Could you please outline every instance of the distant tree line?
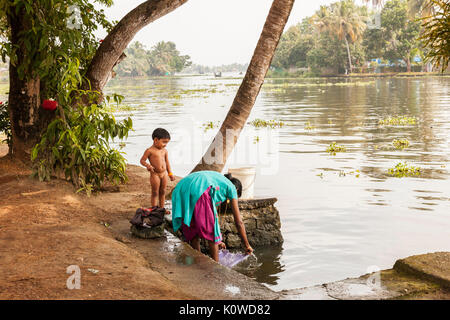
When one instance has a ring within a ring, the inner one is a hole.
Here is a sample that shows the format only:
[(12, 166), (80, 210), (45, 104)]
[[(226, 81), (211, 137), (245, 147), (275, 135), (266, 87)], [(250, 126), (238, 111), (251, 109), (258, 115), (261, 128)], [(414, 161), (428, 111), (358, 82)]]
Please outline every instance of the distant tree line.
[[(298, 24), (288, 29), (282, 36), (272, 63), (273, 70), (284, 70), (306, 68), (314, 73), (350, 73), (362, 67), (369, 67), (372, 59), (380, 59), (385, 63), (400, 65), (404, 65), (409, 72), (416, 56), (423, 58), (426, 53), (420, 40), (421, 22), (418, 11), (410, 8), (407, 0), (387, 0), (379, 13), (378, 25), (370, 19), (374, 17), (374, 12), (370, 12), (366, 6), (359, 6), (352, 0), (344, 0), (320, 7), (313, 16), (305, 18)], [(372, 61), (372, 67), (378, 64)]]
[(190, 57), (187, 55), (180, 55), (180, 52), (176, 48), (175, 43), (169, 41), (167, 42), (163, 41), (159, 42), (148, 51), (143, 44), (137, 41), (129, 46), (124, 52), (126, 54), (126, 58), (117, 65), (114, 71), (116, 72), (118, 76), (126, 77), (147, 76), (158, 76), (171, 75), (182, 70), (191, 65)]
[(246, 71), (248, 67), (248, 63), (245, 64), (233, 63), (232, 64), (216, 66), (207, 66), (195, 64), (193, 64), (182, 71), (182, 73), (193, 74), (206, 74), (218, 72), (246, 72)]

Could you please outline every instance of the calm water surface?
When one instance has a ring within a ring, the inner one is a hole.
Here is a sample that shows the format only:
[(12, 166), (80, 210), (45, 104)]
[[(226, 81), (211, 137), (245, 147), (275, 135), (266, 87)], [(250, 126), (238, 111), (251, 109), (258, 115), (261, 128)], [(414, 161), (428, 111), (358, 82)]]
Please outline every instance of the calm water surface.
[[(427, 78), (394, 78), (354, 80), (355, 85), (340, 85), (344, 79), (266, 80), (249, 119), (276, 119), (286, 124), (280, 129), (246, 127), (226, 167), (256, 166), (255, 197), (278, 197), (276, 206), (280, 212), (284, 242), (283, 247), (255, 250), (262, 267), (245, 273), (275, 290), (298, 288), (358, 276), (367, 272), (369, 267), (376, 266), (383, 269), (392, 267), (396, 259), (411, 255), (437, 251), (450, 251), (450, 77), (431, 77)], [(167, 148), (175, 175), (187, 175), (201, 157), (218, 129), (203, 130), (202, 126), (211, 120), (216, 126), (225, 116), (241, 81), (236, 78), (214, 78), (210, 76), (131, 80), (113, 79), (105, 90), (125, 95), (124, 103), (137, 108), (135, 110), (116, 113), (117, 119), (132, 115), (135, 131), (131, 133), (123, 149), (129, 162), (137, 165), (145, 148), (151, 145), (151, 133), (157, 127), (164, 127), (171, 133), (172, 139)], [(421, 177), (393, 178), (386, 172), (402, 160), (422, 169)], [(378, 121), (391, 115), (405, 115), (418, 118), (417, 123), (403, 126), (379, 126)], [(331, 155), (324, 150), (333, 142), (344, 145), (348, 152)], [(392, 147), (392, 141), (397, 138), (409, 139), (410, 147), (401, 151)]]

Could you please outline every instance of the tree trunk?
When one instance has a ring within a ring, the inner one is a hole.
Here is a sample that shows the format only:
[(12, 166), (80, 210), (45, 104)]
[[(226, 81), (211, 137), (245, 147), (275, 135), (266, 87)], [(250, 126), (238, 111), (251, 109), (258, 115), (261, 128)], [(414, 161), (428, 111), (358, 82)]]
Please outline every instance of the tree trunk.
[[(191, 172), (206, 170), (211, 170), (221, 172), (238, 139), (240, 133), (244, 127), (263, 83), (266, 74), (270, 65), (278, 43), (288, 19), (295, 0), (274, 0), (271, 7), (260, 37), (245, 76), (227, 115), (219, 131), (200, 162)], [(211, 161), (211, 157), (215, 158)]]
[(351, 55), (349, 45), (347, 38), (347, 36), (344, 37), (345, 41), (347, 50), (348, 57), (349, 69), (349, 73), (352, 73), (353, 65), (352, 67)]
[(406, 59), (405, 57), (405, 61), (407, 66), (407, 72), (411, 72), (411, 62), (410, 57), (409, 55)]
[[(109, 75), (113, 68), (118, 62), (123, 52), (134, 37), (137, 32), (150, 23), (167, 14), (174, 10), (189, 0), (150, 0), (141, 4), (131, 11), (124, 17), (119, 22), (107, 36), (99, 47), (89, 67), (86, 75), (91, 85), (92, 90), (102, 91), (107, 82)], [(84, 89), (88, 88), (88, 84), (84, 84)]]
[[(12, 133), (12, 156), (29, 162), (31, 150), (40, 139), (42, 132), (55, 115), (54, 111), (47, 111), (40, 108), (42, 98), (40, 88), (45, 88), (45, 83), (40, 83), (39, 77), (33, 77), (27, 72), (24, 79), (20, 79), (17, 68), (23, 64), (23, 58), (27, 52), (23, 45), (18, 47), (16, 67), (10, 63), (9, 73), (10, 77), (10, 90), (8, 104)], [(177, 8), (189, 0), (150, 0), (141, 4), (127, 14), (114, 28), (99, 47), (91, 63), (86, 76), (90, 80), (92, 89), (101, 92), (114, 65), (118, 63), (126, 47), (140, 29)], [(16, 46), (20, 43), (21, 37), (20, 32), (27, 31), (31, 28), (29, 21), (24, 21), (23, 7), (17, 13), (13, 9), (8, 17), (8, 23), (11, 28), (11, 45)], [(84, 83), (83, 88), (87, 89), (88, 85)]]
[(26, 162), (30, 161), (30, 155), (32, 147), (40, 140), (41, 132), (47, 125), (54, 116), (53, 112), (44, 110), (40, 107), (41, 103), (40, 94), (40, 79), (39, 77), (26, 72), (22, 78), (19, 76), (18, 67), (22, 65), (24, 57), (27, 51), (20, 39), (20, 33), (30, 29), (29, 21), (24, 20), (22, 10), (17, 13), (13, 9), (8, 17), (11, 33), (11, 44), (17, 47), (17, 60), (14, 66), (10, 60), (9, 71), (9, 79), (10, 87), (8, 99), (8, 108), (11, 126), (12, 140), (12, 145), (11, 154), (16, 158)]

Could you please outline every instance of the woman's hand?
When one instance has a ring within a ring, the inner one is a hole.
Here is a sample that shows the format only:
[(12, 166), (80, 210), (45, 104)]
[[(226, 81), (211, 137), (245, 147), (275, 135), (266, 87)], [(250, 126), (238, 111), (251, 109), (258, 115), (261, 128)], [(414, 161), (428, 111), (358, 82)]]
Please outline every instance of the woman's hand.
[(226, 249), (226, 246), (224, 242), (222, 242), (218, 243), (219, 250), (220, 249)]
[(252, 254), (253, 252), (253, 248), (248, 244), (246, 247), (246, 253), (248, 254)]

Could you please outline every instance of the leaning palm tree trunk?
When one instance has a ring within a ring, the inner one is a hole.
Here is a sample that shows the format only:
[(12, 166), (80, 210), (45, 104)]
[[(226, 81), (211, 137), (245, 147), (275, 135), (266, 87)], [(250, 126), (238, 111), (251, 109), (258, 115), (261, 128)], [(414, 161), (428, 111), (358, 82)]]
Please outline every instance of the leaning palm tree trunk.
[(206, 170), (211, 170), (221, 172), (238, 139), (240, 133), (244, 127), (257, 97), (275, 52), (277, 46), (288, 19), (295, 0), (274, 0), (271, 7), (260, 37), (245, 76), (228, 113), (219, 131), (200, 162), (191, 172)]
[(349, 73), (352, 73), (353, 66), (352, 65), (351, 55), (349, 45), (349, 44), (346, 34), (344, 37), (346, 45), (347, 52), (348, 58), (349, 69)]

